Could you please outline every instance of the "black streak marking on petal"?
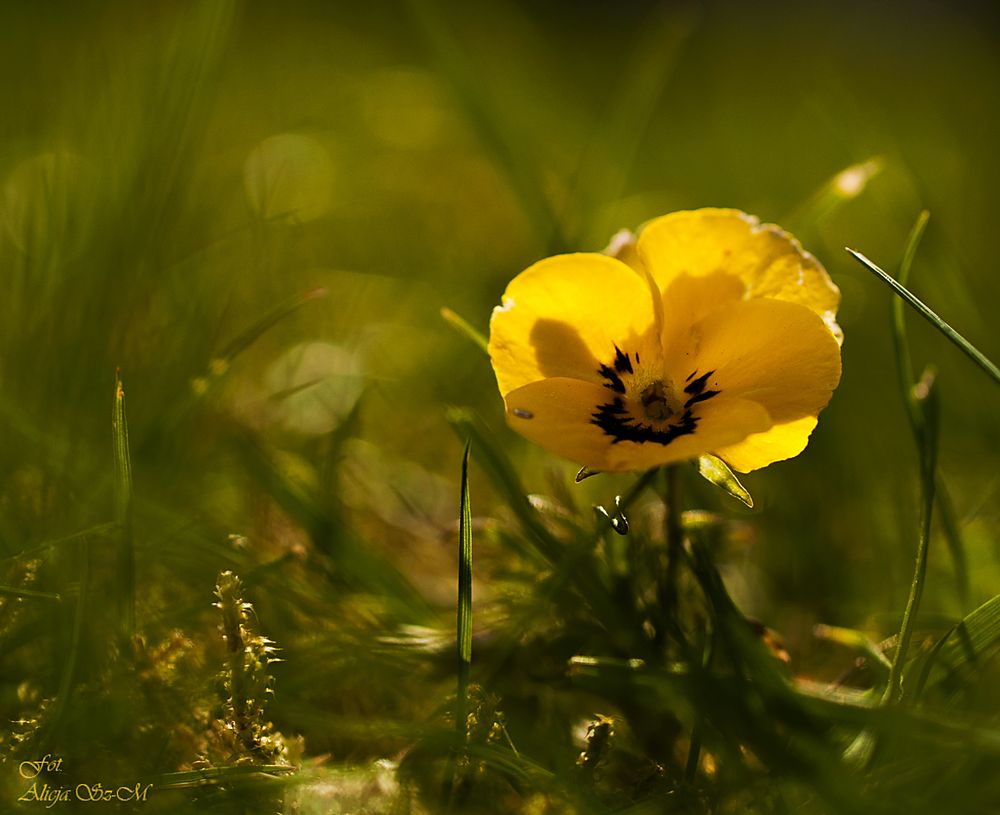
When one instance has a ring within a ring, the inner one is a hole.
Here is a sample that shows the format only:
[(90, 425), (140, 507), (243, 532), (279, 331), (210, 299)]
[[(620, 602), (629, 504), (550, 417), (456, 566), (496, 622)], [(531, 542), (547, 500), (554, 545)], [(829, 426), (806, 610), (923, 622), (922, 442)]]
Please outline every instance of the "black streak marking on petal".
[(633, 373), (633, 367), (629, 355), (623, 352), (615, 345), (615, 350), (616, 354), (614, 362), (614, 368), (619, 374), (626, 373)]
[(608, 365), (602, 364), (597, 372), (608, 381), (604, 383), (604, 387), (608, 388), (614, 392), (624, 394), (626, 389), (622, 380), (616, 371)]
[(708, 391), (704, 391), (693, 396), (686, 401), (684, 407), (687, 408), (699, 402), (705, 401), (719, 394), (722, 391), (714, 390), (710, 390)]
[(675, 439), (695, 432), (698, 421), (690, 409), (685, 410), (678, 422), (661, 429), (657, 429), (647, 424), (638, 424), (633, 417), (629, 416), (622, 399), (616, 399), (611, 403), (599, 405), (592, 415), (591, 422), (600, 428), (607, 435), (612, 437), (612, 444), (627, 441), (638, 443), (650, 442), (666, 446)]
[(707, 383), (708, 378), (714, 373), (714, 369), (693, 380), (684, 389), (684, 393), (695, 395), (701, 393), (704, 389)]
[(693, 371), (687, 376), (685, 381), (689, 381), (696, 375), (697, 371)]

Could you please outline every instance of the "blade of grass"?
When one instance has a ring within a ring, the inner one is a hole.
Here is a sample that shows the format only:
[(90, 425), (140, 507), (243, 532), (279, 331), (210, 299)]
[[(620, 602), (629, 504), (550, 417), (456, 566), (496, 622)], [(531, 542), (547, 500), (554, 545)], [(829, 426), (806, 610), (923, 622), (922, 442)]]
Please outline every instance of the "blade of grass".
[(135, 633), (135, 561), (132, 519), (132, 473), (123, 387), (120, 372), (116, 372), (115, 395), (113, 411), (115, 520), (119, 526), (119, 538), (116, 588), (118, 607), (118, 615), (122, 636), (129, 641)]
[[(905, 323), (905, 318), (902, 299), (894, 298), (892, 303), (893, 335), (897, 374), (901, 391), (912, 429), (916, 433), (919, 426), (919, 413), (911, 392), (915, 383)], [(908, 237), (899, 269), (898, 280), (901, 286), (907, 287), (913, 260), (929, 219), (929, 212), (925, 209), (919, 215)]]
[(297, 295), (278, 305), (260, 317), (222, 347), (217, 355), (210, 360), (206, 374), (194, 380), (191, 384), (196, 395), (202, 395), (208, 391), (211, 385), (225, 373), (234, 359), (274, 326), (306, 304), (312, 301), (325, 298), (328, 293), (325, 288), (319, 287)]
[(451, 309), (443, 306), (440, 311), (441, 317), (459, 333), (463, 335), (484, 352), (488, 352), (488, 341), (486, 337), (463, 318)]
[(900, 630), (897, 647), (893, 657), (889, 680), (883, 699), (884, 703), (891, 704), (899, 700), (902, 694), (902, 675), (915, 621), (925, 584), (930, 534), (935, 492), (938, 437), (939, 403), (933, 375), (925, 374), (921, 382), (914, 391), (915, 403), (919, 410), (922, 496), (920, 532), (914, 574)]
[(57, 601), (61, 601), (61, 594), (27, 589), (11, 586), (6, 586), (0, 585), (0, 595), (29, 598), (47, 599)]
[(961, 335), (907, 289), (862, 254), (848, 247), (844, 248), (862, 265), (878, 276), (923, 317), (935, 327), (999, 385), (1000, 383), (1000, 369)]
[(285, 765), (256, 765), (249, 764), (207, 768), (198, 770), (168, 773), (143, 779), (142, 783), (152, 783), (155, 789), (161, 790), (204, 786), (211, 783), (233, 782), (242, 779), (250, 780), (289, 774), (296, 772), (297, 767)]
[[(900, 388), (912, 432), (919, 445), (920, 423), (919, 410), (913, 399), (912, 390), (915, 384), (905, 322), (903, 299), (894, 298), (892, 304), (893, 336)], [(936, 486), (937, 504), (941, 526), (954, 566), (959, 597), (964, 605), (969, 595), (969, 578), (964, 545), (951, 500), (942, 476), (938, 472)], [(908, 286), (912, 264), (929, 219), (929, 211), (923, 210), (919, 215), (909, 235), (899, 268), (898, 281), (901, 286)]]
[[(472, 522), (469, 483), (469, 459), (471, 443), (467, 441), (462, 459), (460, 508), (457, 627), (458, 667), (458, 710), (462, 715), (466, 712), (467, 698), (472, 651)], [(461, 732), (465, 733), (465, 716), (461, 715), (456, 723)]]
[(510, 462), (486, 436), (468, 411), (456, 408), (448, 410), (447, 419), (455, 431), (463, 438), (470, 440), (477, 461), (486, 471), (491, 480), (498, 488), (524, 529), (530, 536), (540, 554), (547, 560), (554, 563), (560, 558), (563, 547), (559, 541), (544, 525), (536, 509), (532, 506), (520, 481)]
[(971, 593), (970, 579), (967, 556), (962, 533), (957, 520), (954, 505), (943, 477), (939, 472), (937, 477), (936, 496), (939, 522), (953, 562), (959, 600), (963, 606), (967, 605)]
[[(455, 717), (456, 743), (462, 745), (463, 753), (468, 747), (468, 699), (472, 652), (472, 524), (469, 482), (469, 462), (471, 441), (466, 441), (462, 461), (460, 495), (457, 597), (457, 664)], [(450, 811), (454, 802), (453, 791), (462, 787), (462, 780), (458, 776), (465, 761), (459, 762), (453, 750), (450, 755), (443, 797)]]
[[(595, 545), (610, 528), (610, 518), (603, 518), (593, 534), (566, 545), (546, 527), (540, 514), (530, 501), (510, 460), (490, 436), (483, 431), (470, 411), (451, 407), (446, 416), (453, 429), (461, 438), (471, 440), (474, 457), (512, 511), (534, 552), (553, 567), (551, 576), (546, 582), (544, 596), (545, 600), (572, 597), (571, 604), (582, 598), (602, 623), (619, 631), (623, 637), (630, 637), (635, 628), (630, 617), (631, 610), (621, 607), (595, 568), (592, 556)], [(658, 471), (653, 469), (644, 474), (622, 498), (619, 508), (623, 513), (651, 482)], [(503, 651), (496, 662), (499, 667), (517, 645), (513, 639), (508, 649)], [(524, 618), (522, 630), (529, 630), (535, 614)]]
[(43, 740), (43, 748), (50, 743), (57, 743), (63, 720), (69, 705), (69, 698), (74, 682), (81, 649), (81, 642), (85, 626), (88, 620), (88, 595), (90, 591), (91, 552), (89, 537), (80, 537), (77, 551), (78, 563), (78, 592), (73, 613), (72, 626), (69, 645), (61, 669), (55, 709), (51, 726)]
[(75, 533), (41, 542), (5, 558), (0, 559), (0, 562), (28, 559), (33, 557), (48, 549), (62, 546), (88, 536), (98, 536), (115, 531), (120, 527), (116, 521), (96, 525)]
[(891, 668), (891, 664), (877, 643), (861, 632), (851, 629), (823, 624), (816, 624), (813, 629), (813, 634), (816, 638), (838, 643), (846, 647), (857, 651), (863, 655), (872, 669), (877, 672), (883, 671), (887, 674)]
[(1000, 595), (997, 595), (966, 616), (937, 642), (921, 666), (914, 693), (922, 693), (936, 668), (948, 675), (954, 674), (969, 664), (985, 662), (1000, 650)]
[(245, 350), (272, 327), (307, 303), (327, 297), (328, 293), (324, 287), (318, 287), (294, 296), (265, 314), (226, 344), (220, 351), (213, 363), (220, 360), (228, 363), (240, 353)]
[(664, 538), (666, 545), (666, 567), (659, 569), (656, 576), (657, 598), (657, 618), (655, 622), (656, 636), (657, 641), (662, 644), (669, 630), (681, 642), (685, 642), (683, 634), (677, 622), (680, 590), (678, 580), (683, 553), (685, 535), (682, 521), (683, 505), (683, 489), (682, 474), (678, 465), (671, 465), (663, 469), (665, 490), (663, 494), (664, 510)]

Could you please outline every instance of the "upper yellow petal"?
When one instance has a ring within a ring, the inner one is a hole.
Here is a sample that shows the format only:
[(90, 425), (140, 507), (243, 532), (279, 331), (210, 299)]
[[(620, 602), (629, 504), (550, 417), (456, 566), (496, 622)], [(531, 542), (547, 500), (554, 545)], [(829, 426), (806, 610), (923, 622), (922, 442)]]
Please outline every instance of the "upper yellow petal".
[(693, 326), (676, 351), (667, 348), (668, 364), (676, 382), (694, 372), (711, 373), (705, 389), (759, 402), (777, 425), (818, 414), (828, 403), (841, 375), (840, 347), (822, 320), (805, 306), (778, 300), (759, 299), (732, 302), (713, 311)]
[(842, 335), (835, 319), (840, 293), (821, 264), (790, 235), (773, 225), (761, 225), (757, 219), (738, 210), (706, 208), (672, 213), (653, 220), (644, 227), (639, 236), (637, 250), (642, 261), (662, 291), (666, 291), (674, 279), (682, 275), (701, 277), (720, 274), (733, 276), (743, 281), (745, 298), (772, 298), (804, 305), (822, 318), (839, 342)]
[(550, 377), (568, 377), (600, 385), (599, 367), (615, 359), (615, 347), (637, 350), (651, 359), (659, 356), (659, 333), (650, 285), (644, 277), (618, 260), (595, 252), (554, 256), (534, 264), (511, 281), (491, 319), (488, 349), (501, 393), (505, 396), (516, 388)]
[(680, 275), (672, 279), (662, 293), (662, 325), (661, 338), (667, 370), (680, 375), (682, 380), (691, 371), (683, 370), (685, 364), (679, 360), (691, 356), (696, 349), (692, 344), (692, 326), (726, 303), (741, 301), (743, 293), (743, 285), (739, 278), (731, 274), (717, 272), (706, 276)]

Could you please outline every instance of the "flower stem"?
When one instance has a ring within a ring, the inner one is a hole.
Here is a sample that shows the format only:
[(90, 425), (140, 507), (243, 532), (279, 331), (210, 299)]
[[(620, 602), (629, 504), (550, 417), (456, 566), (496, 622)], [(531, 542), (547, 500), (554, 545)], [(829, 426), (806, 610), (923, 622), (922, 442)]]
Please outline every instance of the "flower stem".
[(678, 582), (679, 567), (683, 556), (682, 489), (680, 468), (674, 465), (664, 468), (665, 484), (665, 516), (664, 529), (667, 560), (665, 568), (659, 570), (658, 600), (661, 618), (657, 634), (665, 635), (667, 629), (677, 630)]

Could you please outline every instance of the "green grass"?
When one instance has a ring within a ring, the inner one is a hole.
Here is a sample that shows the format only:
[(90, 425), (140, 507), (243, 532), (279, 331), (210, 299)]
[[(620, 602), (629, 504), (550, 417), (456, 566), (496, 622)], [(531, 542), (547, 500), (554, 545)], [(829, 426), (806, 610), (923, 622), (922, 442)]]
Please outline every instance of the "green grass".
[[(61, 756), (49, 786), (154, 784), (135, 812), (594, 813), (981, 813), (1000, 809), (1000, 741), (996, 375), (995, 193), (1000, 180), (989, 91), (1000, 81), (990, 12), (968, 4), (639, 3), (621, 12), (590, 4), (403, 2), (389, 10), (339, 4), (176, 4), (142, 9), (118, 0), (0, 8), (0, 275), (0, 718), (0, 812), (33, 811), (19, 762)], [(736, 479), (710, 459), (663, 474), (594, 475), (533, 448), (507, 428), (484, 345), (490, 313), (511, 277), (552, 251), (599, 251), (614, 232), (677, 208), (733, 205), (792, 230), (843, 289), (844, 377), (803, 456)], [(841, 247), (859, 247), (910, 295), (887, 291)], [(52, 808), (91, 812), (103, 805), (71, 801)]]

